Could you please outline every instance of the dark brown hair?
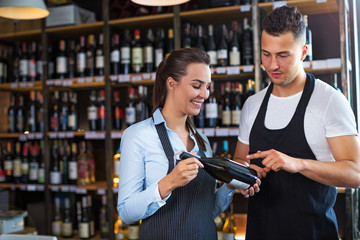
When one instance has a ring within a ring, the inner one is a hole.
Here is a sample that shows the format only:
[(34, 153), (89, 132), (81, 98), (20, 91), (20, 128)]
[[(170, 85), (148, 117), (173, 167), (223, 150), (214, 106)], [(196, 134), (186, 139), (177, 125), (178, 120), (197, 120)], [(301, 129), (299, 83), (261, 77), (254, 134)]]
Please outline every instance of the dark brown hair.
[[(209, 65), (210, 63), (210, 59), (209, 55), (205, 52), (198, 48), (184, 48), (172, 51), (169, 56), (163, 59), (163, 60), (159, 65), (156, 72), (156, 77), (153, 89), (153, 112), (158, 108), (164, 108), (166, 98), (168, 93), (167, 84), (167, 79), (170, 77), (179, 82), (183, 76), (187, 74), (186, 70), (188, 65), (192, 63), (203, 63)], [(205, 141), (200, 135), (197, 131), (192, 120), (190, 116), (188, 116), (186, 121), (186, 125), (187, 129), (193, 133), (198, 144), (203, 150), (206, 150)]]
[(296, 7), (284, 6), (277, 8), (271, 12), (263, 19), (262, 23), (262, 27), (264, 31), (271, 35), (276, 37), (280, 35), (288, 32), (292, 32), (295, 40), (300, 40), (305, 41), (305, 24), (301, 14)]

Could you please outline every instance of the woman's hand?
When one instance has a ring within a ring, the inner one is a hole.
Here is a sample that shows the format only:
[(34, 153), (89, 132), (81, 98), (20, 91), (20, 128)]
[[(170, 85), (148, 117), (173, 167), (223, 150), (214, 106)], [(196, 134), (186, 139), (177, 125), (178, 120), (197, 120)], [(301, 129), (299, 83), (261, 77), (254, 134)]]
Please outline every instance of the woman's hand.
[(196, 177), (198, 173), (198, 169), (204, 167), (203, 165), (198, 159), (194, 158), (189, 158), (180, 161), (171, 172), (162, 179), (159, 181), (158, 186), (160, 194), (163, 200), (165, 198), (175, 189), (186, 185)]
[[(255, 195), (255, 193), (259, 192), (260, 190), (261, 180), (259, 179), (257, 179), (255, 184), (247, 189), (244, 190), (239, 188), (235, 188), (244, 196), (247, 197)], [(230, 189), (235, 189), (234, 187), (228, 184), (227, 183), (227, 187)]]

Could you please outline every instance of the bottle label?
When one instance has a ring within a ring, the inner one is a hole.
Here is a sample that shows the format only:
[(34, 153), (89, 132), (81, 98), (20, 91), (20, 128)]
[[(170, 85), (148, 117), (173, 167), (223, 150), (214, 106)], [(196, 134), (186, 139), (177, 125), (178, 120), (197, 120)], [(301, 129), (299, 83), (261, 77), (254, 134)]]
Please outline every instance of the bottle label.
[(22, 175), (26, 175), (29, 174), (29, 163), (27, 162), (25, 162), (21, 164), (21, 169)]
[(124, 64), (130, 64), (130, 47), (122, 47), (121, 50), (121, 63)]
[(114, 162), (114, 176), (119, 176), (120, 168), (120, 162), (121, 161), (117, 160), (115, 161)]
[(237, 127), (240, 123), (241, 110), (233, 110), (232, 109), (231, 114), (232, 125), (237, 125)]
[(240, 65), (240, 53), (237, 48), (235, 49), (234, 49), (235, 47), (233, 49), (233, 51), (230, 52), (230, 65), (232, 66), (236, 66)]
[(117, 48), (115, 51), (114, 49), (111, 53), (111, 62), (116, 62), (116, 63), (120, 62), (120, 52)]
[(50, 174), (50, 183), (53, 184), (57, 184), (55, 185), (61, 184), (62, 179), (61, 177), (61, 173), (58, 171), (51, 171)]
[(13, 161), (11, 160), (5, 160), (4, 163), (4, 169), (7, 170), (12, 171), (13, 169)]
[(22, 116), (18, 116), (17, 119), (17, 128), (20, 132), (21, 131), (23, 130), (24, 122), (24, 118)]
[(29, 65), (28, 66), (29, 76), (34, 77), (36, 76), (36, 60), (34, 59), (30, 59), (28, 62)]
[(4, 75), (4, 65), (1, 61), (0, 63), (0, 77), (3, 77)]
[(56, 59), (56, 73), (61, 74), (65, 74), (67, 71), (67, 58), (64, 56), (58, 56)]
[(105, 119), (105, 107), (99, 107), (98, 110), (98, 118), (101, 119)]
[(217, 118), (218, 116), (218, 108), (217, 103), (206, 103), (205, 106), (205, 118)]
[(102, 55), (97, 55), (96, 58), (96, 68), (104, 68), (104, 56)]
[(21, 59), (19, 62), (19, 72), (21, 76), (27, 76), (28, 74), (28, 60), (26, 59)]
[(15, 130), (14, 128), (13, 130), (14, 126), (14, 119), (13, 115), (9, 115), (8, 118), (8, 127), (10, 131), (10, 132), (14, 132)]
[(142, 67), (143, 61), (143, 52), (141, 47), (135, 47), (133, 48), (132, 49), (132, 62), (133, 66), (134, 64), (137, 65), (141, 65)]
[(115, 115), (114, 113), (115, 117), (114, 115), (115, 119), (122, 119), (123, 117), (123, 113), (122, 108), (119, 108), (115, 110)]
[(147, 63), (153, 63), (153, 47), (151, 46), (145, 46), (144, 49), (144, 62)]
[(231, 113), (232, 112), (228, 111), (223, 110), (222, 113), (222, 124), (225, 125), (230, 125), (231, 123)]
[(30, 108), (30, 112), (28, 120), (28, 122), (30, 126), (30, 127), (34, 125), (35, 125), (36, 111), (36, 107), (33, 105), (31, 105)]
[(229, 184), (237, 188), (239, 188), (244, 190), (249, 188), (250, 186), (249, 184), (239, 181), (235, 179), (232, 179)]
[(210, 65), (217, 65), (217, 52), (214, 50), (210, 51), (207, 51), (207, 53), (210, 57)]
[(36, 64), (36, 68), (37, 74), (42, 75), (43, 73), (43, 67), (42, 60), (37, 60)]
[(94, 67), (94, 62), (95, 60), (92, 52), (91, 51), (87, 51), (86, 58), (86, 67), (89, 69), (93, 69)]
[(71, 222), (63, 222), (62, 225), (62, 230), (61, 228), (62, 236), (67, 237), (69, 237), (73, 235), (73, 227)]
[(57, 131), (59, 126), (59, 121), (58, 117), (54, 116), (51, 116), (50, 121), (50, 129), (54, 131)]
[(73, 114), (68, 115), (68, 124), (69, 128), (74, 128), (76, 125), (76, 114), (72, 113)]
[(90, 229), (89, 222), (82, 222), (80, 223), (79, 224), (79, 237), (82, 238), (90, 238)]
[(13, 176), (16, 177), (21, 177), (21, 159), (15, 159), (14, 162)]
[(235, 234), (233, 233), (223, 233), (223, 240), (234, 240), (235, 238)]
[(79, 73), (83, 73), (85, 71), (86, 65), (86, 54), (82, 52), (83, 53), (78, 53), (77, 56), (77, 72)]
[(139, 239), (139, 226), (137, 225), (131, 226), (133, 225), (129, 225), (128, 229), (129, 233), (128, 231), (129, 237), (127, 238), (132, 239)]
[(86, 181), (88, 177), (87, 172), (88, 174), (88, 168), (89, 168), (86, 160), (79, 160), (78, 165), (78, 178), (81, 180)]
[(163, 49), (161, 48), (159, 49), (155, 49), (155, 63), (156, 67), (160, 64), (163, 59), (164, 53)]
[(70, 161), (69, 164), (69, 179), (72, 180), (77, 180), (78, 176), (78, 167), (77, 162), (73, 161)]
[(228, 57), (228, 53), (227, 49), (219, 49), (217, 52), (217, 58), (220, 59), (227, 59)]
[(128, 107), (130, 108), (126, 108), (126, 123), (128, 124), (132, 124), (136, 122), (136, 109), (133, 107)]
[(60, 236), (61, 234), (61, 221), (56, 221), (52, 222), (52, 234), (57, 235), (55, 236)]
[(89, 106), (88, 109), (88, 120), (96, 120), (98, 119), (98, 115), (97, 108), (96, 106)]
[(39, 168), (38, 171), (38, 183), (45, 183), (45, 169), (43, 168)]
[(30, 164), (29, 175), (29, 179), (32, 181), (37, 181), (38, 179), (38, 163), (36, 162), (31, 162)]
[(218, 240), (224, 240), (224, 236), (222, 231), (217, 231), (217, 234)]

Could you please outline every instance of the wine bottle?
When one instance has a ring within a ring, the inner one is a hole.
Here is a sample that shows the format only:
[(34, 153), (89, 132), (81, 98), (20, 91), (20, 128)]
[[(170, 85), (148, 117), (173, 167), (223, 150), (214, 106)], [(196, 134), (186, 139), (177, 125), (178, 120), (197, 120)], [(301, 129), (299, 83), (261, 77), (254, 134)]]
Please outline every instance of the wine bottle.
[(252, 65), (253, 63), (253, 47), (252, 32), (248, 23), (248, 18), (244, 18), (243, 23), (242, 45), (242, 65)]
[(89, 219), (90, 233), (90, 237), (96, 236), (95, 235), (95, 224), (93, 212), (92, 205), (92, 199), (90, 195), (88, 195), (87, 198), (87, 208)]
[(22, 163), (21, 154), (21, 147), (20, 142), (16, 142), (15, 147), (15, 156), (13, 162), (13, 171), (14, 183), (18, 183), (17, 184), (21, 183), (21, 173), (22, 175), (21, 167)]
[(129, 101), (127, 106), (125, 110), (125, 121), (127, 125), (128, 127), (136, 122), (136, 110), (134, 102), (135, 89), (131, 87), (128, 88), (129, 96)]
[(224, 240), (222, 229), (224, 224), (224, 220), (222, 216), (222, 214), (219, 214), (214, 220), (217, 232), (217, 239), (220, 240)]
[(67, 70), (68, 63), (66, 53), (66, 45), (65, 40), (60, 40), (59, 42), (59, 46), (58, 53), (56, 59), (56, 75), (58, 79), (62, 79), (66, 78)]
[(89, 124), (89, 130), (93, 131), (97, 130), (98, 108), (97, 110), (96, 101), (96, 91), (94, 90), (92, 90), (90, 94), (90, 104), (87, 109), (87, 112)]
[(69, 79), (73, 79), (76, 75), (76, 60), (75, 45), (75, 40), (70, 40), (67, 54), (67, 76)]
[(86, 72), (87, 76), (94, 76), (95, 74), (95, 44), (94, 35), (92, 34), (91, 33), (88, 37), (87, 47), (86, 52)]
[(62, 182), (62, 176), (60, 171), (59, 158), (59, 148), (57, 140), (55, 140), (53, 141), (52, 154), (52, 159), (51, 157), (52, 165), (50, 171), (50, 184), (55, 185), (60, 185)]
[(121, 157), (120, 151), (120, 147), (119, 147), (113, 157), (114, 166), (113, 167), (114, 170), (113, 175), (113, 187), (118, 187), (119, 183), (119, 179), (120, 165), (120, 155)]
[(37, 130), (37, 110), (38, 112), (36, 101), (36, 96), (37, 92), (35, 91), (30, 91), (30, 102), (28, 118), (28, 130), (31, 132), (36, 132)]
[(113, 128), (116, 130), (121, 130), (122, 124), (123, 114), (123, 110), (121, 106), (120, 105), (120, 100), (119, 91), (114, 91), (114, 104), (113, 108), (114, 116), (114, 123)]
[(105, 131), (105, 90), (103, 89), (98, 92), (99, 96), (98, 97), (98, 118), (97, 116), (98, 122), (98, 126), (97, 130), (104, 131)]
[(130, 73), (131, 55), (130, 33), (129, 29), (125, 29), (123, 33), (123, 37), (121, 43), (121, 52), (120, 50), (121, 58), (121, 69), (120, 69), (122, 74), (128, 74)]
[(77, 76), (80, 77), (84, 77), (86, 74), (86, 58), (85, 41), (85, 36), (81, 36), (80, 39), (80, 47), (77, 53), (76, 52), (76, 56)]
[(71, 145), (71, 157), (69, 161), (69, 173), (68, 177), (69, 181), (69, 184), (73, 185), (77, 185), (78, 177), (78, 170), (77, 153), (77, 145), (74, 141)]
[(89, 239), (90, 237), (90, 222), (87, 206), (88, 208), (87, 201), (87, 196), (83, 196), (82, 199), (81, 219), (81, 220), (79, 223), (79, 235), (80, 239)]
[(204, 165), (204, 169), (213, 177), (218, 180), (231, 185), (237, 188), (244, 189), (248, 188), (256, 183), (257, 175), (255, 170), (244, 165), (234, 161), (226, 157), (216, 158), (204, 158), (190, 154), (186, 152), (182, 152), (179, 156), (181, 160), (182, 159), (193, 157), (197, 158)]
[(24, 143), (23, 146), (22, 156), (21, 169), (21, 182), (26, 184), (27, 183), (29, 182), (29, 167), (28, 150), (28, 143)]
[(39, 43), (37, 43), (37, 49), (36, 66), (36, 79), (39, 80), (43, 80), (43, 69), (44, 65), (43, 67), (42, 54), (42, 45)]
[(243, 98), (242, 93), (243, 95), (243, 88), (242, 84), (238, 83), (236, 83), (235, 86), (234, 100), (232, 101), (231, 116), (232, 126), (237, 127), (239, 127), (240, 121), (241, 112), (243, 101), (242, 103)]
[(170, 28), (168, 30), (168, 35), (166, 40), (166, 44), (165, 57), (169, 57), (168, 56), (174, 49), (174, 37), (173, 30), (174, 29)]
[(131, 240), (138, 240), (139, 238), (139, 236), (140, 222), (138, 221), (134, 223), (128, 225), (128, 239)]
[(96, 69), (95, 70), (96, 72), (94, 73), (98, 76), (103, 76), (104, 74), (104, 59), (103, 42), (103, 35), (101, 32), (99, 35), (99, 39), (98, 44), (96, 49), (95, 66)]
[(136, 104), (136, 122), (139, 122), (146, 119), (148, 116), (148, 108), (146, 103), (145, 102), (147, 88), (145, 86), (141, 85), (138, 88), (138, 97), (139, 101)]
[(91, 142), (89, 141), (87, 141), (86, 144), (86, 157), (88, 164), (88, 174), (90, 182), (91, 183), (95, 183), (95, 159), (93, 153), (93, 147)]
[(1, 144), (0, 147), (0, 183), (4, 183), (6, 181), (5, 174), (4, 163), (3, 152), (3, 148)]
[(60, 170), (61, 174), (62, 184), (66, 185), (69, 184), (69, 178), (68, 180), (69, 170), (69, 155), (70, 151), (69, 146), (66, 139), (65, 139), (59, 147), (60, 149)]
[(61, 198), (57, 197), (55, 199), (55, 204), (53, 216), (52, 225), (52, 234), (58, 237), (62, 236), (61, 235), (61, 228), (62, 222), (60, 206), (60, 199)]
[(90, 183), (89, 174), (89, 170), (88, 172), (89, 167), (87, 159), (85, 141), (81, 141), (80, 143), (79, 150), (80, 150), (78, 155), (77, 157), (78, 173), (78, 177), (77, 184), (80, 185), (85, 185)]
[(217, 51), (217, 58), (218, 66), (222, 67), (226, 67), (228, 64), (228, 46), (226, 37), (227, 35), (226, 25), (224, 24), (223, 23), (222, 28), (221, 39), (218, 46)]
[(40, 146), (38, 148), (39, 167), (38, 172), (38, 184), (44, 184), (45, 182), (45, 164), (42, 157), (42, 153), (44, 148), (44, 140), (41, 140), (40, 142)]
[(246, 91), (246, 99), (251, 96), (255, 94), (255, 90), (254, 87), (255, 83), (254, 80), (250, 79), (248, 79)]
[(216, 46), (214, 38), (213, 25), (209, 24), (211, 25), (208, 25), (208, 31), (207, 48), (207, 53), (210, 57), (210, 67), (216, 67), (218, 63), (217, 62), (217, 55)]
[(38, 158), (38, 145), (36, 141), (35, 144), (31, 146), (30, 147), (30, 151), (31, 159), (29, 165), (29, 182), (34, 184), (38, 182), (39, 165)]
[(28, 81), (29, 70), (28, 67), (29, 66), (28, 61), (27, 48), (27, 44), (26, 42), (22, 42), (21, 54), (19, 62), (19, 69), (20, 81), (24, 82)]
[(228, 140), (223, 140), (223, 151), (220, 156), (221, 158), (223, 157), (231, 159), (232, 157), (230, 153), (229, 154)]
[(79, 118), (77, 106), (77, 96), (76, 92), (71, 92), (69, 93), (70, 99), (70, 104), (68, 118), (68, 129), (71, 131), (76, 131), (78, 130)]
[(5, 51), (4, 49), (0, 49), (0, 84), (5, 83), (4, 72), (4, 51)]
[(232, 34), (233, 34), (231, 43), (230, 44), (229, 52), (230, 60), (230, 66), (239, 66), (240, 64), (240, 50), (238, 37), (237, 26), (237, 21), (234, 21), (233, 23), (233, 27)]
[(134, 32), (134, 39), (132, 47), (131, 56), (132, 72), (136, 73), (140, 73), (142, 71), (143, 63), (143, 50), (140, 39), (140, 30), (138, 29), (137, 28)]
[(61, 227), (61, 236), (64, 238), (69, 238), (73, 237), (73, 226), (70, 209), (70, 200), (69, 198), (65, 198), (64, 210), (63, 219)]
[(9, 50), (5, 49), (3, 51), (3, 80), (4, 78), (3, 82), (5, 83), (9, 82), (9, 68), (8, 55), (8, 51)]
[(68, 92), (65, 91), (61, 93), (62, 97), (61, 102), (61, 106), (59, 119), (60, 131), (67, 131), (68, 129), (68, 125), (69, 109), (68, 96)]
[(197, 36), (195, 47), (196, 47), (204, 51), (205, 51), (205, 48), (203, 42), (203, 29), (201, 25), (198, 25), (197, 31), (198, 29)]
[(25, 114), (24, 103), (23, 96), (21, 95), (20, 94), (18, 100), (19, 100), (16, 112), (16, 120), (17, 132), (22, 133), (24, 132), (25, 126)]
[(303, 15), (303, 19), (305, 24), (306, 30), (306, 42), (305, 42), (308, 48), (307, 56), (305, 57), (304, 61), (312, 61), (313, 59), (312, 42), (312, 31), (308, 26), (308, 17), (307, 15)]
[(225, 222), (223, 226), (222, 233), (223, 231), (223, 239), (226, 240), (235, 240), (236, 227), (235, 225), (233, 211), (233, 205), (231, 202), (227, 216)]
[(5, 179), (7, 183), (12, 183), (14, 179), (13, 175), (14, 165), (14, 161), (12, 149), (12, 143), (9, 141), (8, 140), (6, 147), (6, 154), (4, 164), (5, 175)]
[(231, 124), (231, 108), (230, 91), (230, 82), (226, 82), (225, 85), (225, 94), (223, 95), (222, 112), (222, 126), (227, 127), (229, 127)]
[(56, 65), (54, 57), (55, 55), (53, 49), (54, 49), (53, 44), (50, 44), (49, 43), (47, 52), (48, 56), (48, 60), (47, 64), (48, 70), (48, 79), (54, 79), (56, 77), (55, 74), (56, 69), (55, 65)]
[(146, 37), (143, 50), (144, 64), (143, 71), (146, 72), (152, 72), (154, 68), (154, 46), (153, 44), (154, 38), (153, 34), (152, 29), (148, 29), (146, 36)]
[(119, 34), (115, 33), (116, 34), (113, 34), (111, 51), (110, 56), (110, 74), (112, 75), (116, 75), (120, 74), (120, 51), (119, 38)]
[(184, 32), (183, 45), (182, 43), (183, 48), (191, 48), (192, 46), (191, 42), (192, 42), (190, 35), (190, 23), (186, 23), (185, 25)]
[(214, 84), (215, 83), (211, 82), (210, 87), (210, 95), (208, 99), (206, 100), (205, 105), (205, 126), (211, 128), (215, 128), (216, 126), (218, 114), (218, 108), (216, 99), (214, 93)]
[(100, 237), (101, 236), (102, 239), (108, 239), (109, 237), (109, 227), (107, 211), (107, 199), (106, 195), (102, 195), (102, 204), (100, 208), (99, 215)]
[(115, 237), (116, 240), (125, 240), (126, 238), (126, 234), (128, 231), (128, 225), (127, 225), (123, 222), (118, 214), (116, 214), (116, 217), (117, 219), (114, 225), (114, 229)]
[(53, 105), (52, 110), (50, 113), (50, 130), (53, 131), (59, 131), (59, 114), (60, 116), (59, 109), (59, 92), (57, 91), (55, 91), (53, 97)]
[(29, 81), (35, 81), (36, 79), (37, 70), (36, 69), (36, 42), (34, 41), (30, 43), (29, 51), (28, 68), (28, 77)]
[(164, 56), (164, 38), (165, 34), (164, 33), (164, 29), (157, 29), (156, 33), (155, 44), (155, 67), (157, 68), (161, 61), (163, 60)]
[(9, 133), (13, 133), (16, 132), (16, 120), (15, 111), (16, 113), (15, 106), (15, 96), (16, 95), (12, 94), (10, 96), (10, 102), (7, 114), (8, 124), (8, 131)]
[(13, 82), (19, 82), (20, 80), (20, 57), (21, 53), (20, 44), (19, 42), (15, 42), (15, 45), (13, 49), (13, 56), (14, 56), (12, 64), (12, 70), (13, 68), (12, 74)]

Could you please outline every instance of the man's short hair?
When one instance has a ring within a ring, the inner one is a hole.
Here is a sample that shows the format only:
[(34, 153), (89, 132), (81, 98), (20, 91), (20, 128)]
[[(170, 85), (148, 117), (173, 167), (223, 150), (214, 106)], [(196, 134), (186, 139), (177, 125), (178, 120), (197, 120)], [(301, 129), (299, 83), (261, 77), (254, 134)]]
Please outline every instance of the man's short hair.
[(273, 36), (278, 36), (284, 34), (288, 32), (292, 32), (295, 40), (302, 40), (305, 44), (305, 31), (306, 27), (301, 14), (296, 7), (283, 6), (278, 8), (277, 8), (271, 12), (266, 15), (262, 22), (262, 26), (264, 31)]

